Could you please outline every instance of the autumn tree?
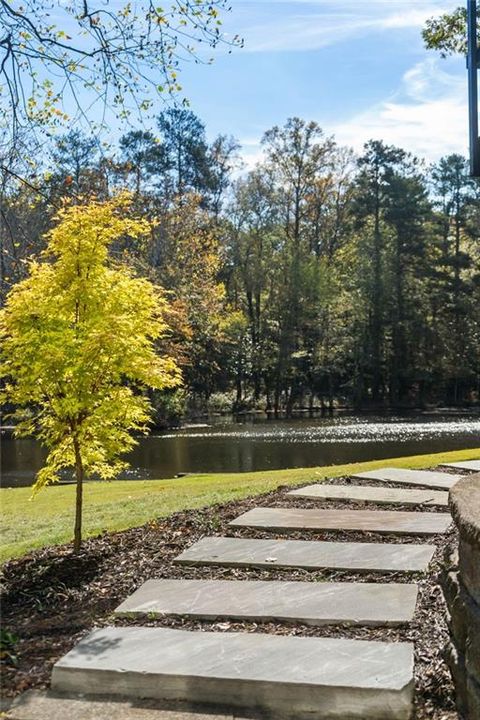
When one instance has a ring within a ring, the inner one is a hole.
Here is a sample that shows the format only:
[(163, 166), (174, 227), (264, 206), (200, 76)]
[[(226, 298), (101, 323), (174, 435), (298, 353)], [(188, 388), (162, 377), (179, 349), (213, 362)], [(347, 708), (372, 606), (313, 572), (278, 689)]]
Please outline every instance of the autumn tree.
[(138, 239), (148, 231), (147, 222), (127, 217), (129, 197), (122, 195), (107, 202), (67, 206), (57, 214), (55, 227), (46, 235), (47, 247), (41, 259), (31, 263), (29, 276), (13, 288), (0, 315), (1, 374), (6, 384), (3, 398), (18, 408), (16, 435), (33, 434), (48, 448), (46, 464), (36, 477), (35, 492), (57, 480), (63, 468), (75, 468), (76, 490), (74, 550), (80, 550), (82, 535), (82, 497), (84, 478), (94, 476), (107, 480), (114, 477), (127, 465), (119, 456), (136, 444), (131, 431), (146, 431), (151, 407), (144, 391), (149, 387), (162, 389), (179, 385), (179, 371), (173, 358), (158, 356), (155, 343), (168, 331), (164, 318), (168, 305), (160, 292), (147, 280), (136, 277), (130, 269), (113, 261), (109, 256), (109, 245), (124, 234)]
[(263, 140), (266, 158), (265, 169), (270, 177), (278, 212), (277, 241), (282, 249), (279, 259), (279, 271), (282, 278), (275, 303), (281, 304), (278, 339), (278, 352), (274, 396), (274, 406), (278, 410), (281, 393), (285, 393), (288, 413), (302, 390), (302, 377), (305, 373), (305, 361), (309, 353), (307, 336), (311, 330), (312, 307), (317, 305), (320, 286), (318, 273), (320, 268), (314, 257), (311, 244), (311, 202), (317, 189), (332, 172), (335, 144), (332, 138), (326, 136), (317, 124), (294, 117), (289, 119), (283, 127), (274, 127), (265, 133)]
[(178, 312), (184, 318), (183, 329), (180, 324), (179, 350), (183, 355), (183, 364), (185, 380), (193, 395), (207, 400), (215, 389), (222, 372), (222, 360), (229, 320), (229, 314), (226, 306), (225, 287), (220, 278), (222, 257), (217, 228), (209, 215), (201, 206), (200, 196), (190, 194), (180, 200), (160, 217), (155, 233), (158, 237), (156, 249), (158, 259), (155, 275), (161, 284), (169, 293)]
[(250, 332), (251, 368), (255, 402), (259, 396), (263, 380), (269, 404), (278, 413), (283, 398), (288, 413), (308, 392), (311, 400), (317, 390), (334, 398), (329, 388), (333, 370), (334, 321), (331, 313), (335, 272), (330, 266), (346, 237), (348, 200), (351, 184), (349, 177), (350, 154), (339, 149), (331, 138), (326, 137), (318, 125), (293, 117), (282, 127), (271, 128), (264, 136), (265, 161), (243, 181), (237, 184), (232, 211), (233, 225), (228, 253), (235, 268), (230, 284), (235, 291), (236, 304), (244, 308)]
[[(90, 185), (102, 199), (125, 187), (132, 191), (131, 207), (135, 215), (150, 220), (149, 232), (141, 243), (127, 233), (113, 240), (110, 253), (167, 291), (169, 336), (161, 341), (162, 353), (174, 356), (183, 370), (185, 388), (150, 392), (157, 427), (164, 427), (190, 409), (204, 406), (219, 392), (233, 409), (263, 408), (291, 412), (300, 407), (332, 409), (336, 403), (402, 405), (477, 402), (480, 346), (478, 309), (480, 286), (480, 197), (478, 185), (468, 178), (466, 158), (453, 155), (429, 169), (402, 149), (371, 141), (356, 163), (350, 150), (340, 147), (314, 124), (296, 118), (266, 134), (262, 161), (232, 185), (231, 171), (235, 161), (235, 143), (225, 135), (208, 142), (204, 124), (189, 111), (168, 114), (170, 126), (153, 133), (137, 127), (108, 148), (108, 159), (94, 151), (99, 146), (77, 133), (59, 137), (43, 176), (18, 185), (9, 173), (0, 173), (0, 270), (3, 280), (0, 300), (5, 299), (9, 286), (26, 278), (29, 256), (41, 253), (54, 210), (66, 195), (83, 205), (82, 194)], [(15, 165), (17, 174), (28, 172), (28, 162)]]
[(140, 121), (156, 97), (179, 91), (179, 73), (184, 61), (210, 62), (203, 49), (214, 48), (220, 43), (238, 44), (238, 38), (227, 42), (220, 32), (222, 11), (228, 8), (225, 0), (193, 0), (162, 6), (147, 1), (138, 3), (124, 2), (106, 4), (97, 0), (74, 0), (56, 5), (54, 14), (48, 0), (0, 0), (0, 24), (2, 31), (0, 42), (0, 107), (9, 131), (5, 140), (12, 145), (22, 128), (35, 129), (56, 126), (60, 123), (82, 121), (97, 131), (105, 122), (105, 115), (112, 112), (122, 120), (136, 116)]
[[(277, 208), (272, 196), (271, 185), (263, 170), (259, 167), (237, 182), (234, 188), (234, 196), (229, 211), (230, 226), (227, 245), (226, 282), (230, 298), (236, 310), (240, 310), (247, 317), (249, 340), (246, 348), (239, 349), (238, 356), (244, 361), (237, 364), (237, 403), (243, 400), (245, 380), (249, 380), (252, 385), (254, 404), (259, 401), (263, 388), (267, 390), (267, 402), (270, 403), (269, 391), (274, 381), (275, 351), (272, 341), (272, 307), (270, 290), (274, 285), (276, 237), (274, 233), (277, 221)], [(245, 366), (249, 363), (250, 377), (246, 378)]]
[(40, 194), (24, 184), (13, 184), (8, 174), (3, 174), (2, 192), (0, 190), (0, 306), (4, 302), (8, 290), (17, 282), (25, 277), (28, 272), (28, 258), (39, 253), (44, 247), (43, 236), (49, 226), (51, 214), (51, 207), (48, 202), (48, 191), (45, 187), (45, 194)]

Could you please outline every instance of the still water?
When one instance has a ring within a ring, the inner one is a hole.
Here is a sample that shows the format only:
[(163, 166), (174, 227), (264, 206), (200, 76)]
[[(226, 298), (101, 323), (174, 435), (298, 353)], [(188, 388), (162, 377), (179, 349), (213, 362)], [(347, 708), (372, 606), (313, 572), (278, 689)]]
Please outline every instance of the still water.
[[(136, 448), (128, 457), (131, 467), (124, 477), (132, 479), (169, 478), (181, 473), (232, 472), (316, 466), (469, 448), (480, 447), (480, 415), (452, 415), (427, 414), (412, 416), (339, 416), (331, 418), (283, 420), (268, 420), (264, 418), (244, 419), (235, 421), (218, 418), (201, 425), (191, 425), (177, 430), (142, 438)], [(29, 485), (43, 462), (44, 452), (35, 440), (27, 439), (14, 439), (6, 432), (1, 437), (1, 483), (3, 487)]]

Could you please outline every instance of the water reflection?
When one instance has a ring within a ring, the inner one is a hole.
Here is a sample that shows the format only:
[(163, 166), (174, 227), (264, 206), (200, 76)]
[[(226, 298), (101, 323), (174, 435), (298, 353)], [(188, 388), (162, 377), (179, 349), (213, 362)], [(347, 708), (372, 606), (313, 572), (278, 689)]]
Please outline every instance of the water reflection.
[[(171, 477), (179, 473), (200, 472), (231, 472), (315, 466), (476, 447), (480, 445), (480, 417), (476, 415), (459, 417), (433, 415), (415, 417), (385, 417), (345, 416), (333, 418), (285, 420), (245, 419), (240, 423), (218, 419), (207, 425), (188, 426), (180, 430), (143, 438), (128, 458), (132, 468), (123, 477), (143, 479)], [(1, 464), (3, 486), (29, 485), (44, 460), (44, 452), (35, 441), (28, 439), (15, 440), (3, 434)]]

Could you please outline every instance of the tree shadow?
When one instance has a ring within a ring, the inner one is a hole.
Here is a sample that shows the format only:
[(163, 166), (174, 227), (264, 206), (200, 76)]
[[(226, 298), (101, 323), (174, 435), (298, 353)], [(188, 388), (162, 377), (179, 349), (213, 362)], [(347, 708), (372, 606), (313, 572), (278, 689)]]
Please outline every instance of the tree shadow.
[(105, 557), (101, 549), (87, 550), (75, 555), (71, 549), (59, 548), (55, 550), (50, 549), (33, 557), (27, 557), (21, 562), (16, 564), (10, 576), (8, 565), (5, 569), (4, 575), (3, 608), (4, 612), (8, 612), (8, 606), (20, 602), (30, 601), (37, 607), (46, 604), (50, 605), (61, 599), (66, 599), (74, 591), (84, 587), (89, 583), (100, 573)]

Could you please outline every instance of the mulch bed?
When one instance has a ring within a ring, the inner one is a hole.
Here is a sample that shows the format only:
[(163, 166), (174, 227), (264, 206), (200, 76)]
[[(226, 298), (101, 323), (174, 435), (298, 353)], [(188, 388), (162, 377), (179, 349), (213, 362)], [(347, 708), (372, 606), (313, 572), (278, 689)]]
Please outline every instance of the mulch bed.
[[(75, 557), (68, 545), (40, 550), (6, 564), (3, 569), (2, 625), (19, 638), (16, 647), (17, 665), (3, 665), (3, 695), (13, 696), (30, 688), (48, 687), (52, 665), (93, 627), (110, 624), (137, 624), (225, 632), (258, 632), (287, 635), (344, 637), (414, 642), (416, 657), (416, 720), (456, 720), (453, 685), (443, 655), (448, 633), (445, 617), (445, 608), (439, 582), (443, 560), (457, 546), (456, 530), (436, 537), (394, 536), (348, 532), (297, 532), (289, 534), (289, 538), (346, 541), (435, 543), (437, 550), (428, 575), (396, 573), (384, 574), (266, 568), (228, 568), (176, 566), (172, 561), (178, 554), (205, 535), (223, 535), (273, 538), (276, 533), (244, 528), (228, 528), (228, 522), (255, 506), (347, 507), (346, 502), (322, 501), (286, 497), (284, 487), (268, 494), (199, 510), (184, 511), (132, 530), (104, 535), (85, 541), (82, 552)], [(112, 619), (111, 614), (115, 607), (145, 581), (153, 577), (169, 578), (236, 579), (383, 582), (418, 582), (420, 590), (415, 620), (407, 628), (353, 628), (344, 626), (314, 627), (299, 624), (193, 621), (181, 617), (150, 620)], [(368, 503), (365, 508), (429, 511), (433, 508), (376, 505)], [(331, 481), (346, 483), (346, 478)], [(390, 487), (402, 487), (389, 482)]]

